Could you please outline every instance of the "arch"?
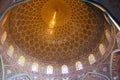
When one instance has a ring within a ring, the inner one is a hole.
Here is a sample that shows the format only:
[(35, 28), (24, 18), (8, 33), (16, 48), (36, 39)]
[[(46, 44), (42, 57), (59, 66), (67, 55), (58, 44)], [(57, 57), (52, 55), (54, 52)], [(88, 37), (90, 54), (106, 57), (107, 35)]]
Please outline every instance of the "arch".
[(102, 44), (99, 45), (99, 50), (102, 56), (103, 55), (104, 55), (106, 51), (106, 47)]
[(111, 37), (110, 32), (111, 31), (105, 30), (105, 35), (109, 43), (111, 41)]
[(1, 16), (0, 17), (0, 21), (1, 21), (7, 12), (11, 9), (16, 6), (24, 3), (29, 1), (31, 0), (17, 0), (19, 1), (15, 0), (14, 0), (14, 4), (10, 5), (12, 6), (7, 7), (8, 5), (7, 6), (5, 5), (3, 6), (7, 8), (3, 11)]
[(14, 47), (11, 45), (10, 45), (7, 51), (7, 53), (11, 58), (13, 55), (14, 51)]
[(68, 73), (68, 69), (67, 65), (62, 65), (62, 74), (64, 74)]
[(77, 61), (76, 64), (76, 70), (80, 70), (83, 69), (83, 66), (81, 62), (79, 61)]
[(38, 68), (39, 66), (37, 65), (39, 64), (34, 62), (32, 66), (32, 71), (38, 72)]
[[(101, 74), (102, 73), (92, 72), (88, 72), (83, 76), (82, 80), (89, 80), (87, 79), (92, 80), (99, 80), (97, 79), (104, 80), (110, 80), (110, 78), (105, 75)], [(96, 79), (93, 79), (94, 78)]]
[(89, 60), (90, 65), (91, 64), (95, 63), (96, 59), (95, 61), (95, 58), (93, 54), (90, 54), (88, 58)]
[(65, 77), (67, 78), (63, 78), (62, 80), (69, 80), (69, 77)]
[(53, 66), (49, 65), (47, 67), (47, 74), (53, 74)]
[(24, 66), (25, 62), (25, 57), (24, 56), (20, 56), (20, 58), (18, 60), (18, 64), (22, 66)]
[(1, 38), (1, 42), (3, 45), (7, 37), (7, 32), (6, 31), (2, 34)]

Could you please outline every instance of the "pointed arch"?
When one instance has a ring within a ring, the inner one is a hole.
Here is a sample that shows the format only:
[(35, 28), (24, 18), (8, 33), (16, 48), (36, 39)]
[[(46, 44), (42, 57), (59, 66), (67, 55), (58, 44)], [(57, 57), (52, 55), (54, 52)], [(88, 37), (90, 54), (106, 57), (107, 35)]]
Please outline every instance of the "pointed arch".
[(7, 37), (7, 32), (6, 31), (2, 34), (1, 38), (1, 42), (3, 45)]
[(99, 45), (99, 50), (102, 56), (103, 55), (104, 55), (106, 51), (106, 47), (102, 44)]
[(80, 61), (77, 61), (75, 65), (76, 65), (76, 70), (79, 70), (83, 69), (83, 65), (82, 64)]
[(10, 45), (7, 51), (7, 53), (11, 58), (13, 55), (14, 51), (14, 47), (11, 45)]
[(38, 63), (36, 63), (34, 62), (32, 66), (32, 71), (38, 72), (38, 67), (39, 67)]
[(24, 56), (20, 56), (20, 58), (18, 60), (18, 64), (22, 66), (24, 66), (25, 62), (25, 57)]
[(111, 37), (110, 32), (111, 31), (105, 30), (105, 35), (109, 43), (111, 41)]
[(94, 62), (96, 61), (95, 58), (93, 54), (90, 54), (88, 58), (90, 64), (96, 63)]
[(49, 65), (47, 67), (47, 74), (53, 74), (53, 66)]
[(62, 74), (64, 74), (68, 73), (68, 69), (67, 65), (62, 65)]

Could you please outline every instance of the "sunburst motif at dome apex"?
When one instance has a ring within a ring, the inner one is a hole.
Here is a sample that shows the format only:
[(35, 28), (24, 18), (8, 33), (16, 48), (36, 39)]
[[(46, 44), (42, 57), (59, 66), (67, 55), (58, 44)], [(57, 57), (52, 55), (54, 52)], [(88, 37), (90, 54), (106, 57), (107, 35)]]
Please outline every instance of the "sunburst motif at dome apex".
[[(11, 12), (9, 18), (10, 23), (8, 31), (12, 39), (21, 50), (26, 54), (36, 58), (39, 59), (47, 61), (54, 61), (59, 62), (74, 59), (79, 57), (77, 56), (84, 56), (89, 55), (87, 50), (92, 50), (97, 47), (102, 38), (102, 36), (104, 32), (104, 20), (101, 15), (101, 14), (97, 9), (92, 7), (92, 8), (81, 1), (79, 0), (33, 0), (29, 2), (18, 6), (11, 10)], [(49, 26), (52, 24), (52, 27)]]
[(43, 6), (41, 10), (41, 15), (43, 20), (48, 24), (51, 24), (48, 22), (51, 22), (49, 21), (53, 19), (53, 14), (56, 13), (55, 20), (56, 24), (54, 25), (58, 26), (62, 26), (70, 20), (71, 16), (71, 10), (70, 6), (66, 5), (68, 4), (64, 2), (66, 1), (60, 0), (48, 0)]

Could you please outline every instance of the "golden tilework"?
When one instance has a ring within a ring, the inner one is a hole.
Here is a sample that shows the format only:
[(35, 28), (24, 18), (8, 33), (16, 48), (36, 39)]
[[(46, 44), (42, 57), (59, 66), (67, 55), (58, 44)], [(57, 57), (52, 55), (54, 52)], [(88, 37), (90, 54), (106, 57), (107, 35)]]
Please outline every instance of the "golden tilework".
[[(87, 50), (91, 51), (95, 48), (96, 48), (102, 38), (102, 36), (104, 33), (104, 20), (102, 15), (100, 11), (90, 5), (91, 6), (87, 5), (86, 4), (79, 0), (33, 0), (29, 2), (18, 6), (11, 10), (11, 12), (9, 18), (9, 29), (8, 31), (11, 37), (18, 47), (27, 54), (41, 60), (50, 61), (62, 62), (63, 61), (73, 59), (79, 57), (77, 56), (85, 55), (89, 55)], [(50, 24), (52, 20), (53, 22), (52, 27), (50, 27)]]

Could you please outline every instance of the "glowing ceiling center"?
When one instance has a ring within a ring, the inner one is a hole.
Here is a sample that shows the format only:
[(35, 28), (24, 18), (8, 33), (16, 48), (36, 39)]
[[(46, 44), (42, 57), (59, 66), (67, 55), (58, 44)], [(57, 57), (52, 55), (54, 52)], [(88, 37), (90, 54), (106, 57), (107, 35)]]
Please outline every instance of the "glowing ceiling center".
[(56, 11), (55, 11), (52, 19), (49, 24), (49, 28), (51, 29), (54, 28), (56, 21)]

